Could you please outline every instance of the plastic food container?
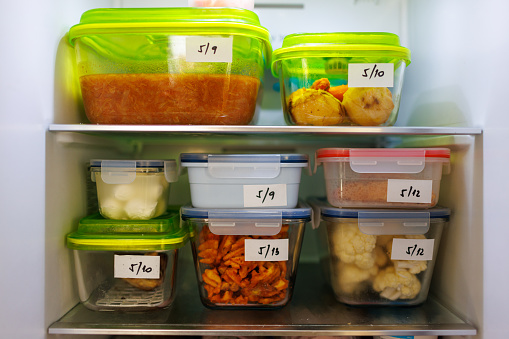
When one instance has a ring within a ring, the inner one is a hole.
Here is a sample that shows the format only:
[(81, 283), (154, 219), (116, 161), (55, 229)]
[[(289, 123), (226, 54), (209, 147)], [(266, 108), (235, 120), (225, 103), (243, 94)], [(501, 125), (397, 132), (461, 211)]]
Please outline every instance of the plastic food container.
[(175, 160), (90, 160), (91, 181), (96, 182), (99, 211), (105, 218), (121, 220), (146, 220), (162, 215), (167, 210), (170, 186), (170, 182), (176, 182), (178, 177), (176, 164)]
[(410, 63), (410, 50), (401, 46), (398, 35), (388, 33), (314, 33), (292, 34), (285, 37), (282, 47), (273, 52), (272, 73), (280, 80), (281, 97), (286, 123), (290, 125), (311, 125), (318, 126), (339, 125), (392, 126), (397, 120), (405, 69)]
[(315, 200), (310, 202), (313, 207), (315, 216), (321, 219), (318, 227), (320, 256), (323, 269), (338, 301), (352, 305), (418, 305), (426, 300), (439, 247), (442, 232), (449, 219), (450, 210), (446, 208), (434, 208), (427, 210), (347, 209), (341, 209), (329, 206), (323, 201)]
[(80, 222), (78, 230), (67, 235), (67, 247), (73, 250), (78, 289), (81, 302), (89, 309), (103, 311), (142, 311), (163, 308), (171, 305), (175, 295), (176, 272), (178, 259), (178, 250), (188, 242), (188, 232), (180, 227), (179, 210), (169, 210), (166, 214), (151, 220), (136, 220), (122, 221), (105, 219), (99, 213), (83, 218)]
[(332, 205), (338, 207), (373, 208), (430, 208), (436, 205), (439, 199), (440, 185), (443, 174), (448, 174), (450, 170), (450, 150), (446, 148), (428, 148), (422, 149), (412, 148), (390, 149), (357, 149), (335, 148), (324, 148), (316, 151), (315, 171), (319, 165), (323, 164), (326, 189), (328, 202)]
[(255, 122), (260, 96), (260, 88), (272, 51), (269, 32), (260, 23), (256, 13), (238, 8), (175, 8), (128, 8), (94, 9), (84, 12), (79, 23), (69, 30), (69, 41), (75, 47), (78, 75), (86, 114), (90, 122), (97, 124), (142, 124), (243, 125)]
[(187, 168), (189, 177), (192, 205), (199, 208), (293, 208), (297, 206), (302, 167), (309, 167), (308, 155), (302, 154), (216, 154), (182, 153), (180, 157), (181, 166)]
[(311, 207), (302, 205), (302, 207), (291, 209), (200, 209), (186, 206), (181, 208), (182, 218), (189, 229), (200, 295), (203, 305), (210, 308), (227, 309), (239, 308), (258, 309), (272, 309), (286, 306), (292, 297), (304, 232), (305, 225), (311, 218)]

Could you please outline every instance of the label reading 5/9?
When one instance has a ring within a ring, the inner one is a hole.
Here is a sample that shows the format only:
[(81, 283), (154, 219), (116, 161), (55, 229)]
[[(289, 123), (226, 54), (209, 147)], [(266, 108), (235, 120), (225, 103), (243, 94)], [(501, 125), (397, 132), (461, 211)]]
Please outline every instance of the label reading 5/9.
[(288, 251), (289, 243), (288, 239), (245, 239), (245, 261), (288, 261)]
[(370, 63), (360, 64), (352, 63), (348, 65), (348, 87), (394, 87), (394, 64), (390, 63)]
[(210, 37), (195, 36), (186, 38), (186, 62), (224, 62), (231, 63), (232, 61), (233, 37), (224, 38), (216, 37)]
[(143, 255), (114, 255), (114, 278), (129, 278), (152, 279), (158, 279), (160, 276), (160, 257), (157, 255), (153, 256)]
[(272, 185), (243, 185), (244, 201), (244, 207), (267, 207), (276, 206), (283, 207), (287, 205), (287, 189), (286, 184), (276, 184)]

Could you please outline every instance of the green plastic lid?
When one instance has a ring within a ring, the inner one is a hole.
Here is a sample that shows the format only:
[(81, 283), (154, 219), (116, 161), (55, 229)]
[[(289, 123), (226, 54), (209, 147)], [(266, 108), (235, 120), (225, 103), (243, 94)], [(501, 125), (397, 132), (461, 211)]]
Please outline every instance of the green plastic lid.
[(380, 32), (348, 32), (344, 33), (310, 33), (292, 34), (285, 37), (281, 48), (274, 50), (272, 58), (272, 72), (277, 78), (277, 62), (287, 59), (318, 57), (363, 57), (368, 58), (389, 57), (395, 59), (404, 60), (408, 66), (410, 63), (410, 50), (400, 45), (400, 39), (396, 34)]
[(180, 228), (180, 216), (178, 208), (176, 209), (170, 209), (164, 214), (156, 218), (148, 220), (118, 220), (106, 219), (98, 213), (88, 216), (80, 220), (78, 230), (67, 235), (67, 245), (69, 249), (104, 251), (135, 250), (167, 250), (181, 248), (187, 241), (189, 236), (186, 230)]
[(261, 26), (258, 16), (254, 12), (238, 8), (205, 8), (183, 7), (174, 7), (172, 8), (108, 8), (94, 9), (84, 12), (81, 17), (80, 23), (70, 28), (69, 35), (69, 40), (72, 45), (75, 39), (83, 36), (103, 34), (162, 34), (185, 35), (238, 35), (261, 39), (265, 44), (267, 51), (273, 51), (270, 42), (270, 35), (267, 29)]

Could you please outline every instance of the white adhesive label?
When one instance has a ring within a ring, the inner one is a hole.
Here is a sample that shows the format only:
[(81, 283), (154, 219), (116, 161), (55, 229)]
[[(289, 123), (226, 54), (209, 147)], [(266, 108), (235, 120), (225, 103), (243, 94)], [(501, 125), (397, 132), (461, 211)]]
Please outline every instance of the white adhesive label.
[(244, 201), (244, 207), (259, 207), (282, 206), (287, 206), (287, 189), (286, 184), (276, 184), (272, 185), (243, 185)]
[(392, 179), (388, 179), (387, 194), (387, 202), (417, 203), (431, 203), (432, 197), (432, 180), (414, 180)]
[(114, 278), (129, 278), (152, 279), (158, 279), (160, 276), (160, 256), (132, 255), (114, 255)]
[(224, 62), (231, 63), (232, 61), (233, 37), (224, 38), (216, 37), (193, 36), (193, 37), (186, 37), (186, 62)]
[(390, 63), (370, 63), (362, 64), (352, 63), (348, 65), (348, 87), (394, 87), (394, 64)]
[(245, 239), (245, 261), (287, 261), (288, 257), (289, 239)]
[(393, 241), (391, 260), (416, 260), (420, 261), (431, 260), (433, 259), (434, 239), (404, 239), (395, 238)]

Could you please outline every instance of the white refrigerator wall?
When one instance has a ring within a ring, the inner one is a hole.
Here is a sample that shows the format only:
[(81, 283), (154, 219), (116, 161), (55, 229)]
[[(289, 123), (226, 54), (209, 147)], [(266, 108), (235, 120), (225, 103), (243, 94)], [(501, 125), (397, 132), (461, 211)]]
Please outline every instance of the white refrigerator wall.
[[(509, 301), (504, 289), (509, 276), (508, 260), (501, 253), (506, 246), (509, 233), (504, 217), (509, 183), (505, 171), (508, 165), (507, 152), (509, 113), (505, 103), (505, 81), (509, 76), (504, 60), (509, 53), (508, 22), (509, 4), (502, 0), (427, 0), (352, 0), (278, 1), (277, 4), (298, 4), (293, 7), (270, 8), (271, 0), (256, 1), (261, 23), (271, 31), (274, 48), (280, 47), (284, 35), (295, 32), (344, 31), (387, 31), (400, 35), (403, 45), (412, 49), (412, 63), (407, 70), (397, 125), (448, 126), (471, 126), (483, 128), (483, 136), (440, 139), (436, 142), (452, 147), (454, 154), (453, 173), (444, 183), (442, 202), (453, 209), (453, 221), (441, 246), (441, 259), (436, 268), (431, 291), (476, 326), (480, 332), (476, 338), (506, 338), (509, 328), (504, 311)], [(86, 212), (85, 190), (86, 174), (84, 163), (91, 158), (134, 154), (135, 145), (122, 146), (107, 140), (47, 132), (48, 123), (78, 123), (82, 113), (76, 106), (72, 80), (66, 73), (70, 66), (65, 57), (66, 47), (62, 40), (71, 25), (77, 23), (82, 12), (90, 8), (118, 6), (184, 6), (187, 1), (170, 1), (27, 0), (15, 2), (3, 2), (0, 14), (0, 44), (2, 51), (0, 66), (0, 156), (3, 162), (1, 173), (5, 180), (2, 185), (0, 223), (3, 227), (3, 239), (0, 251), (2, 262), (0, 321), (1, 338), (47, 338), (47, 327), (78, 302), (70, 254), (65, 245), (64, 236)], [(282, 123), (278, 92), (266, 91), (262, 123)], [(276, 80), (268, 77), (266, 87), (271, 90)]]

